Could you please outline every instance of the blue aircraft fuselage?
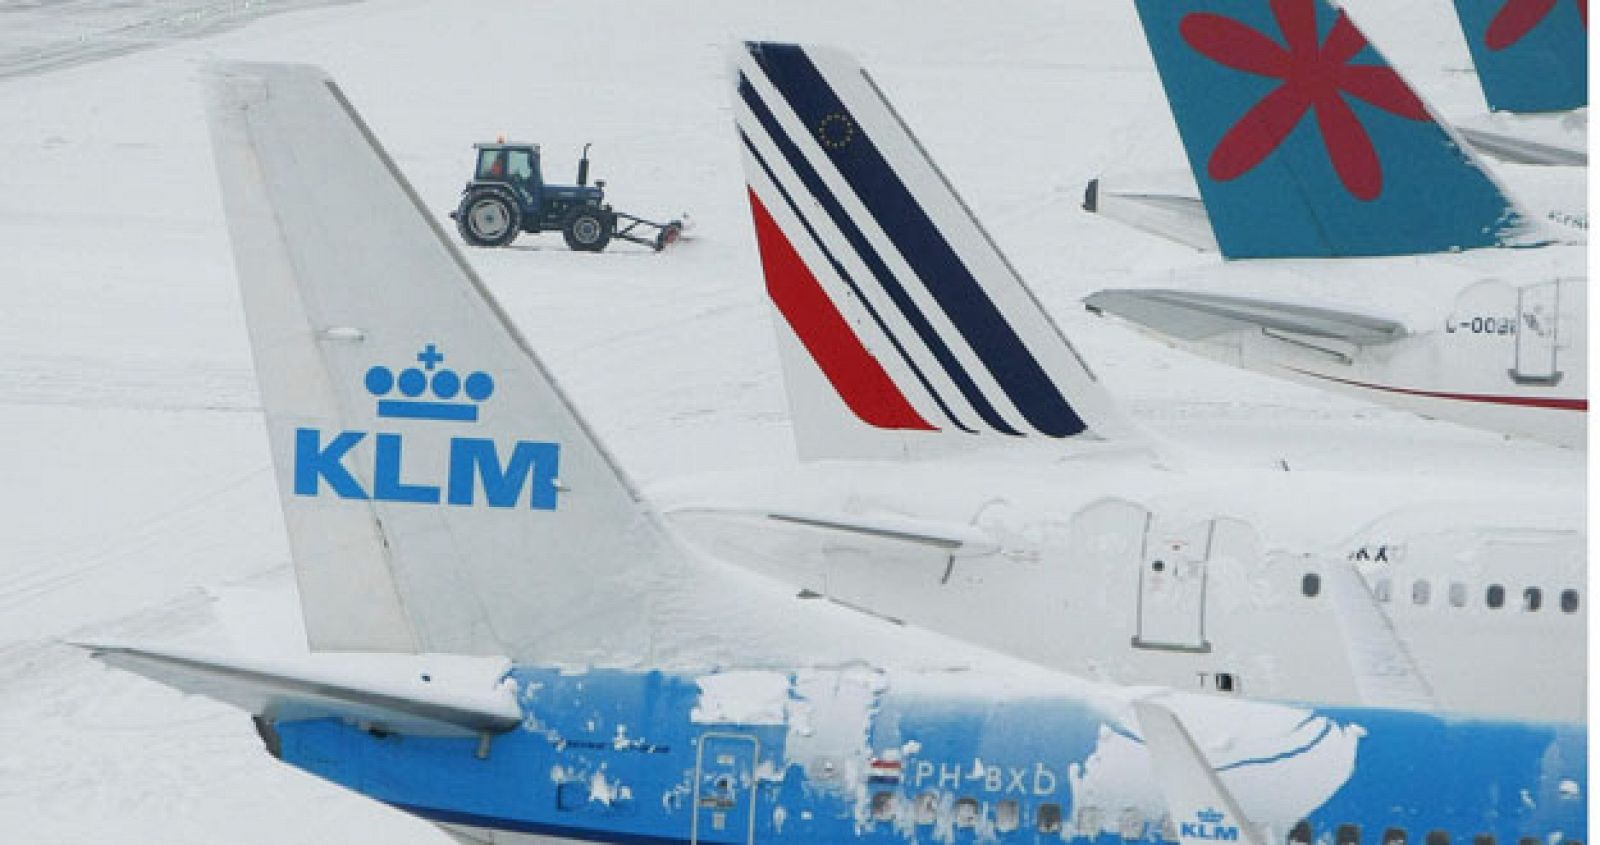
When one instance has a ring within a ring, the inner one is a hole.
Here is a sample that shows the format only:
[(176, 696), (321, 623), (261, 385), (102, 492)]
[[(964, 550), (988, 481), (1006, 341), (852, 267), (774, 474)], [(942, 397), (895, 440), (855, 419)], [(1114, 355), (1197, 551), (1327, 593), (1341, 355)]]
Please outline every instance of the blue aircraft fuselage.
[[(575, 674), (522, 667), (511, 671), (525, 718), (521, 727), (490, 741), (386, 734), (330, 718), (275, 725), (282, 760), (430, 821), (603, 842), (1084, 842), (1177, 841), (1179, 830), (1192, 839), (1239, 841), (1238, 822), (1217, 811), (1174, 820), (1166, 814), (1136, 727), (1117, 707), (1084, 697), (986, 692), (976, 684), (948, 681), (934, 688), (902, 690), (883, 675), (869, 672), (684, 674), (598, 670)], [(1580, 726), (1491, 722), (1373, 709), (1309, 709), (1226, 700), (1198, 701), (1199, 717), (1215, 724), (1207, 756), (1251, 817), (1273, 839), (1351, 845), (1556, 844), (1586, 841), (1586, 729)]]

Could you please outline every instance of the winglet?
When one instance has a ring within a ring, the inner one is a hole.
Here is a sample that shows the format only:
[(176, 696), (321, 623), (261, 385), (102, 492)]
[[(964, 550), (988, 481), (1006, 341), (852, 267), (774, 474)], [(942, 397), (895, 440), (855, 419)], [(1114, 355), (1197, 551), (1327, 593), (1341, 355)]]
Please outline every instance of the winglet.
[(1245, 816), (1237, 802), (1218, 777), (1196, 742), (1173, 711), (1154, 697), (1146, 697), (1133, 703), (1155, 772), (1155, 776), (1182, 845), (1215, 845), (1220, 841), (1236, 842), (1240, 845), (1265, 845), (1259, 831)]

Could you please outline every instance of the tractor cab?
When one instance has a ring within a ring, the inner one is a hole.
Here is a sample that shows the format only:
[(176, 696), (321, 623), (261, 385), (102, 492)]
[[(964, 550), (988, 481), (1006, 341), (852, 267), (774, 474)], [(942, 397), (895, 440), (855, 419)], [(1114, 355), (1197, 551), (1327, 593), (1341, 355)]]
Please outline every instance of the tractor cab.
[(521, 232), (562, 231), (573, 250), (601, 252), (613, 236), (659, 249), (676, 240), (683, 225), (677, 220), (663, 225), (612, 210), (604, 201), (604, 182), (597, 180), (592, 187), (588, 185), (588, 144), (578, 164), (576, 185), (550, 185), (543, 180), (540, 147), (536, 144), (498, 142), (475, 144), (476, 162), (472, 180), (466, 184), (458, 210), (452, 212), (464, 241), (475, 246), (506, 246)]

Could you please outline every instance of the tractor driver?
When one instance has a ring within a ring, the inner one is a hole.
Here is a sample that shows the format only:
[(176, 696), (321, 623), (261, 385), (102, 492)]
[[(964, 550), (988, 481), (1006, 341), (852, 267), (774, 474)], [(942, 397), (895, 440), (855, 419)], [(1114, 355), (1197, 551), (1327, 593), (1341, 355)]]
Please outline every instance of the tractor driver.
[(503, 178), (505, 174), (505, 151), (497, 151), (493, 155), (485, 171), (485, 176), (489, 178)]

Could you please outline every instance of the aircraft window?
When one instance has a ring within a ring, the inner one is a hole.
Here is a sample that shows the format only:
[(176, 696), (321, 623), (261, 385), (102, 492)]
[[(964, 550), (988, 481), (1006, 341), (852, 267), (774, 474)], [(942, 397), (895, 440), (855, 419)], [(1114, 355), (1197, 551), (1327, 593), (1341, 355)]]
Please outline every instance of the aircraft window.
[(1373, 592), (1377, 601), (1386, 603), (1391, 601), (1392, 587), (1391, 580), (1387, 578), (1381, 578), (1374, 583)]
[(1336, 845), (1360, 845), (1361, 839), (1361, 830), (1359, 825), (1351, 824), (1340, 824), (1336, 830), (1336, 834), (1335, 841)]
[(1308, 573), (1303, 576), (1302, 583), (1302, 592), (1307, 597), (1315, 597), (1320, 594), (1321, 582), (1320, 575), (1313, 573)]
[(1468, 591), (1466, 584), (1459, 582), (1452, 582), (1449, 587), (1448, 595), (1449, 603), (1454, 607), (1460, 608), (1465, 607), (1467, 603)]
[(1412, 586), (1412, 600), (1415, 605), (1424, 606), (1428, 604), (1431, 596), (1431, 587), (1430, 582), (1423, 580), (1416, 580)]
[(1448, 832), (1440, 830), (1435, 830), (1428, 833), (1425, 840), (1425, 845), (1450, 845), (1451, 840)]
[(955, 802), (955, 827), (960, 828), (972, 828), (977, 825), (980, 815), (980, 804), (975, 798), (963, 797)]
[(1220, 692), (1234, 692), (1236, 689), (1236, 678), (1232, 673), (1224, 672), (1218, 672), (1213, 675), (1216, 689)]
[(931, 825), (936, 821), (939, 799), (937, 793), (931, 791), (922, 793), (916, 800), (915, 811), (915, 822), (919, 825)]
[(1088, 805), (1078, 809), (1076, 827), (1080, 834), (1092, 837), (1097, 836), (1102, 830), (1101, 814), (1099, 808), (1092, 805)]
[(996, 831), (1003, 833), (1014, 831), (1020, 827), (1021, 811), (1019, 802), (1013, 798), (999, 802), (996, 809), (995, 822)]
[(1046, 803), (1039, 806), (1037, 817), (1037, 830), (1041, 833), (1059, 833), (1062, 829), (1062, 809), (1059, 803)]
[(1301, 820), (1292, 827), (1288, 835), (1288, 842), (1292, 845), (1310, 845), (1313, 840), (1313, 830), (1308, 820)]
[(1565, 613), (1575, 613), (1579, 609), (1580, 603), (1579, 594), (1577, 590), (1569, 589), (1562, 592), (1560, 598), (1560, 604), (1561, 610)]
[(1392, 827), (1385, 830), (1383, 838), (1383, 845), (1406, 845), (1407, 841), (1407, 831), (1402, 828)]
[(895, 814), (895, 795), (891, 792), (884, 791), (875, 793), (872, 798), (871, 809), (873, 820), (882, 821), (892, 820)]
[(1492, 834), (1479, 834), (1474, 837), (1474, 845), (1496, 845), (1496, 836)]
[(1504, 605), (1505, 597), (1505, 588), (1501, 585), (1496, 584), (1488, 587), (1486, 593), (1486, 603), (1489, 608), (1494, 609), (1499, 609)]
[(1540, 610), (1542, 603), (1542, 593), (1540, 589), (1535, 587), (1530, 587), (1524, 590), (1523, 597), (1523, 607), (1524, 611), (1533, 612)]
[(1119, 834), (1125, 842), (1133, 842), (1144, 838), (1145, 823), (1138, 810), (1132, 807), (1125, 807), (1119, 819)]

